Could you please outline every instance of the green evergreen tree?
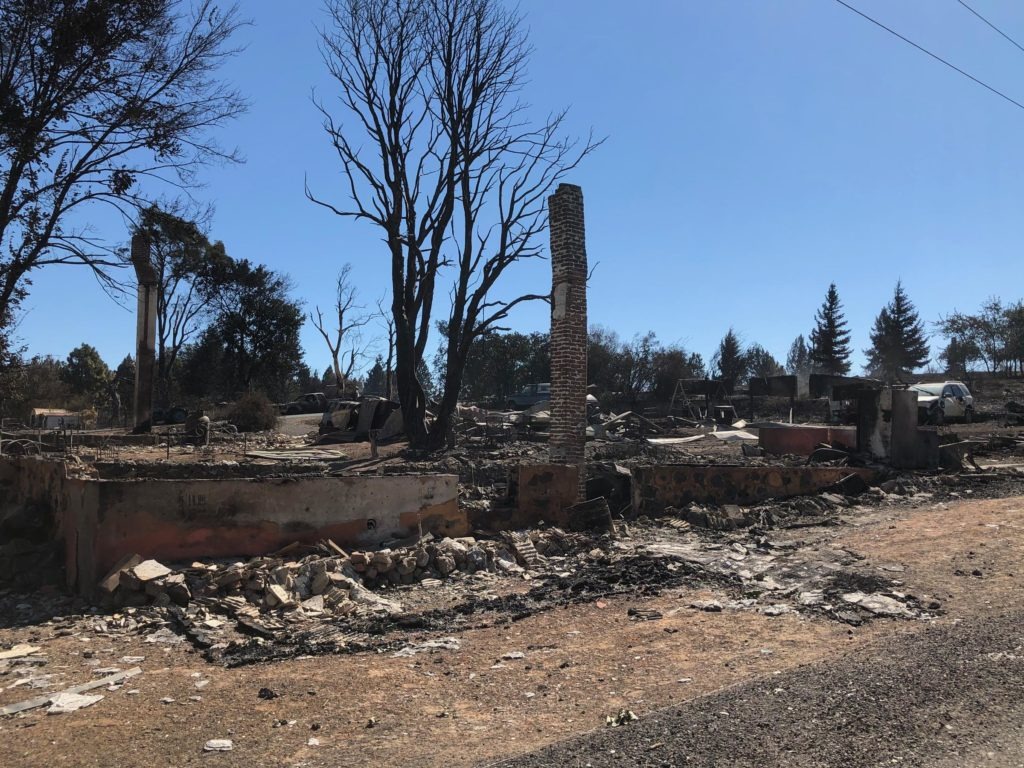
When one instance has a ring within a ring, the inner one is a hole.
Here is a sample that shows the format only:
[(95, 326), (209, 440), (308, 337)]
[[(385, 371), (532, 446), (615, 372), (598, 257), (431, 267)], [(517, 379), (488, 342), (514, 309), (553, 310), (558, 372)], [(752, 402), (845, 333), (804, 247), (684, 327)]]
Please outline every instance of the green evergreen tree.
[(111, 414), (116, 421), (120, 417), (121, 422), (125, 424), (128, 416), (134, 412), (134, 388), (136, 373), (135, 361), (131, 355), (127, 355), (118, 366), (113, 376), (113, 384), (120, 402), (120, 414)]
[(811, 368), (811, 351), (802, 333), (793, 342), (788, 353), (786, 363), (786, 371), (790, 374), (795, 375), (808, 372)]
[(872, 346), (864, 351), (868, 359), (867, 370), (889, 382), (900, 379), (903, 375), (923, 366), (930, 357), (924, 327), (914, 306), (898, 281), (896, 285), (893, 298), (880, 312), (876, 319), (870, 337)]
[(746, 352), (747, 366), (749, 376), (759, 378), (764, 378), (781, 375), (785, 372), (781, 364), (765, 348), (758, 344), (754, 344)]
[(364, 394), (371, 395), (384, 396), (386, 389), (386, 375), (382, 359), (379, 355), (367, 374), (364, 389)]
[(105, 398), (108, 384), (111, 377), (109, 369), (95, 348), (84, 342), (70, 352), (66, 361), (60, 372), (61, 379), (74, 395), (82, 396), (89, 404), (97, 404)]
[(819, 372), (834, 375), (845, 375), (851, 370), (849, 359), (851, 355), (850, 341), (851, 335), (847, 327), (837, 289), (835, 283), (831, 283), (824, 302), (816, 314), (815, 326), (810, 335), (810, 356), (812, 367)]
[(722, 380), (727, 390), (731, 392), (734, 386), (746, 377), (748, 371), (749, 361), (736, 332), (731, 327), (721, 341), (712, 361), (712, 366), (717, 378)]

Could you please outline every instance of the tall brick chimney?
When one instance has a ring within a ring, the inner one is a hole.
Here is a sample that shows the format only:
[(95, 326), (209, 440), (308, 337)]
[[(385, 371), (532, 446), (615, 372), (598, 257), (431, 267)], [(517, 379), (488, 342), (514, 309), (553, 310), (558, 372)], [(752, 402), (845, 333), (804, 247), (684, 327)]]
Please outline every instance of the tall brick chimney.
[(549, 435), (549, 453), (551, 463), (577, 466), (579, 470), (579, 484), (578, 501), (585, 501), (585, 462), (587, 371), (587, 309), (586, 296), (587, 264), (585, 241), (583, 195), (580, 186), (561, 183), (555, 193), (548, 198), (552, 276), (550, 349), (551, 355), (551, 419)]

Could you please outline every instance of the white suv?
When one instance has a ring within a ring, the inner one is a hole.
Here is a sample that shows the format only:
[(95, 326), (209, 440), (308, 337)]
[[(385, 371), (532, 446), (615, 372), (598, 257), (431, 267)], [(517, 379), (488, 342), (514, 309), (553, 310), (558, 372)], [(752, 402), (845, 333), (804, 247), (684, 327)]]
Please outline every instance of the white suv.
[(933, 383), (918, 383), (908, 389), (918, 392), (918, 407), (921, 422), (939, 425), (950, 419), (961, 419), (969, 424), (973, 420), (974, 412), (973, 396), (962, 382), (954, 381)]

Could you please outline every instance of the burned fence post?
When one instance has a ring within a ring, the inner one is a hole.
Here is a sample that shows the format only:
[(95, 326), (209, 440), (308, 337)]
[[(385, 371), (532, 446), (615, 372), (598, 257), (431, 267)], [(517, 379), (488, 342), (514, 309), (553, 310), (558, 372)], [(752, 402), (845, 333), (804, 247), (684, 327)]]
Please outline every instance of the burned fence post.
[(145, 234), (138, 232), (131, 237), (131, 260), (136, 272), (138, 283), (136, 363), (136, 377), (134, 391), (134, 432), (147, 432), (151, 429), (156, 365), (156, 331), (159, 279), (150, 257), (150, 241)]
[(587, 373), (587, 311), (586, 294), (587, 266), (582, 189), (577, 185), (560, 184), (555, 193), (548, 198), (552, 276), (550, 349), (551, 353), (551, 421), (549, 440), (550, 459), (552, 463), (579, 467), (578, 501), (585, 500), (585, 461)]

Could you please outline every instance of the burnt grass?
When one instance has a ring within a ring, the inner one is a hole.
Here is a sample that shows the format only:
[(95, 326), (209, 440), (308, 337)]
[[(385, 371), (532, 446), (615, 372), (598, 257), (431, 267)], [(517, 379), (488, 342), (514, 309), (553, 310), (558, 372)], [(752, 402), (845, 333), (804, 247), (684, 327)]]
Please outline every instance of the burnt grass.
[(317, 633), (274, 633), (272, 643), (255, 640), (230, 644), (224, 649), (206, 648), (203, 653), (207, 660), (233, 667), (307, 655), (396, 650), (407, 644), (407, 639), (394, 637), (396, 632), (455, 632), (514, 622), (549, 610), (618, 595), (631, 595), (641, 598), (659, 596), (664, 590), (682, 586), (701, 586), (712, 582), (738, 593), (741, 584), (737, 578), (710, 572), (691, 563), (638, 556), (631, 556), (609, 562), (599, 561), (586, 563), (569, 576), (549, 575), (538, 577), (538, 584), (525, 593), (485, 598), (469, 597), (450, 606), (419, 612), (344, 622), (344, 632), (358, 635), (359, 639), (334, 640)]

